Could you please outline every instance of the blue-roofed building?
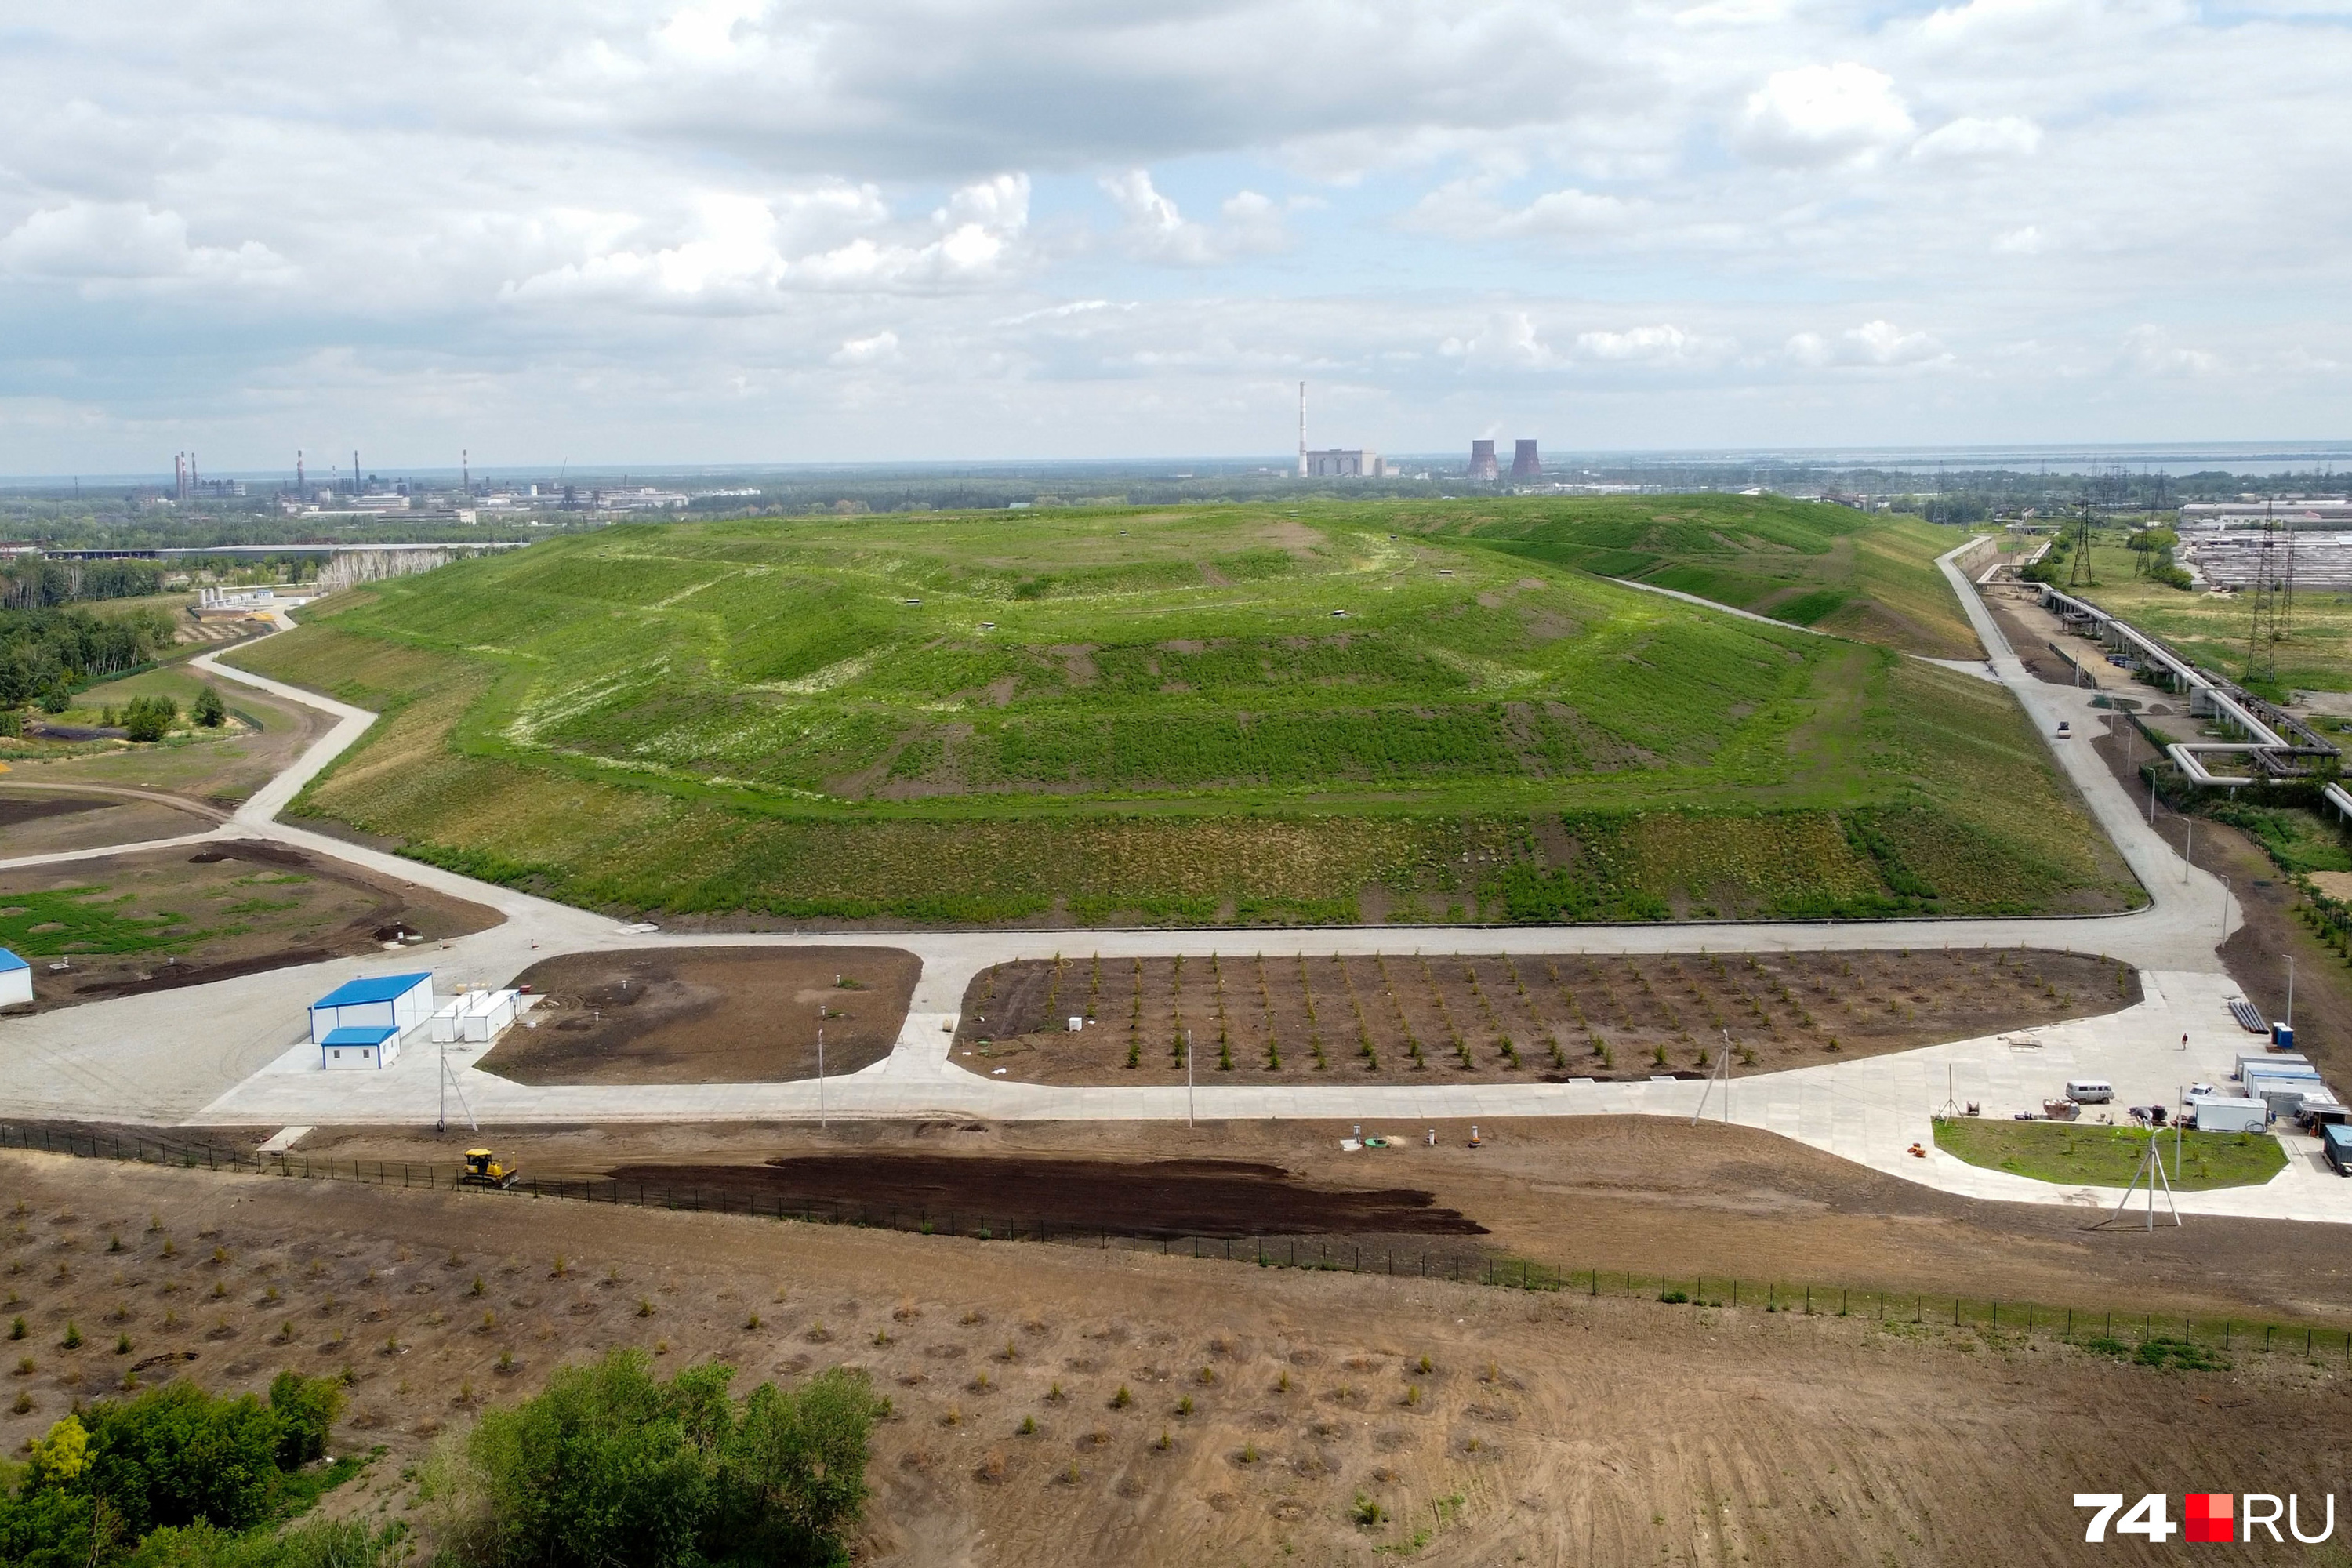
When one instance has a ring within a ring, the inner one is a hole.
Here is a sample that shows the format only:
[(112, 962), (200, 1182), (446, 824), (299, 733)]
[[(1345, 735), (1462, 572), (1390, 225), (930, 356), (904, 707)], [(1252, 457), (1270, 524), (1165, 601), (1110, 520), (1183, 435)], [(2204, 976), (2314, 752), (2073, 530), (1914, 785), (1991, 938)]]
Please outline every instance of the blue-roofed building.
[(361, 1026), (341, 1026), (330, 1031), (320, 1044), (322, 1068), (329, 1069), (380, 1069), (393, 1065), (400, 1052), (400, 1031), (392, 1025)]
[(310, 1005), (310, 1041), (324, 1047), (330, 1035), (339, 1029), (391, 1027), (399, 1037), (429, 1020), (435, 1006), (431, 973), (414, 973), (352, 980)]
[(11, 951), (0, 947), (0, 1007), (30, 1004), (34, 1001), (31, 967), (26, 961)]

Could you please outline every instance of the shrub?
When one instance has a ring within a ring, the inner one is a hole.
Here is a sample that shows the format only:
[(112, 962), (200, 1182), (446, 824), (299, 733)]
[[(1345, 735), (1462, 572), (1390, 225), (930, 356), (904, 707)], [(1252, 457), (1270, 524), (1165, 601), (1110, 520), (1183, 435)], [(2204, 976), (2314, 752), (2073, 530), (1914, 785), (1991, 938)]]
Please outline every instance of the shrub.
[(485, 1415), (465, 1446), (464, 1459), (482, 1508), (458, 1547), (459, 1561), (499, 1565), (683, 1564), (709, 1560), (792, 1563), (830, 1562), (840, 1555), (840, 1535), (863, 1511), (868, 1434), (881, 1409), (860, 1373), (834, 1368), (788, 1394), (764, 1384), (740, 1405), (727, 1395), (734, 1369), (714, 1363), (687, 1368), (667, 1382), (654, 1380), (643, 1352), (621, 1349), (595, 1364), (562, 1369), (536, 1399)]
[(203, 728), (219, 728), (226, 722), (226, 708), (217, 689), (207, 683), (192, 701), (190, 712), (194, 722)]
[(163, 739), (179, 717), (177, 703), (167, 696), (136, 697), (121, 713), (121, 724), (128, 737), (134, 742), (153, 742)]

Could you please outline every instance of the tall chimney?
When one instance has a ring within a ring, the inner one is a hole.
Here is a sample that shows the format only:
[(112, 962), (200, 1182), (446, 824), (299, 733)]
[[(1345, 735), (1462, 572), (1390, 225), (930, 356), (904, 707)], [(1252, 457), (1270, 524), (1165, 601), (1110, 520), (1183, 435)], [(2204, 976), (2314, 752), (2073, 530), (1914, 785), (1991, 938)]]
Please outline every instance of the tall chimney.
[(1510, 477), (1515, 480), (1539, 481), (1544, 474), (1538, 450), (1538, 441), (1533, 439), (1517, 439), (1516, 443), (1515, 456)]
[(1299, 384), (1298, 443), (1297, 477), (1304, 478), (1307, 476), (1308, 468), (1306, 430), (1306, 406), (1307, 383), (1302, 380)]
[(1498, 477), (1498, 466), (1495, 452), (1495, 441), (1491, 439), (1474, 439), (1468, 470), (1468, 478), (1474, 480), (1496, 480)]
[(299, 495), (305, 490), (306, 485), (303, 454), (298, 447), (297, 463), (297, 491)]

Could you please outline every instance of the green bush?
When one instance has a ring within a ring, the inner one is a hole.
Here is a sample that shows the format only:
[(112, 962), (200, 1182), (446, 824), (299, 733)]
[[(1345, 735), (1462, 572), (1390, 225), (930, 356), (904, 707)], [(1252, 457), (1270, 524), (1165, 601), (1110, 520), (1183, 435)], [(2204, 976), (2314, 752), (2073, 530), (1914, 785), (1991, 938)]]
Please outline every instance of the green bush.
[(162, 741), (179, 717), (177, 703), (168, 696), (137, 697), (121, 712), (121, 724), (131, 741), (149, 742)]
[(123, 1401), (105, 1401), (59, 1421), (33, 1447), (23, 1481), (13, 1495), (0, 1496), (0, 1563), (47, 1568), (101, 1563), (247, 1565), (365, 1561), (330, 1541), (309, 1555), (268, 1555), (236, 1538), (316, 1495), (310, 1478), (298, 1481), (288, 1473), (320, 1454), (342, 1397), (339, 1384), (289, 1373), (278, 1377), (268, 1406), (251, 1396), (215, 1397), (191, 1383), (176, 1382)]
[(219, 728), (226, 722), (226, 704), (215, 688), (206, 684), (192, 701), (190, 712), (195, 723), (205, 728)]
[(625, 1563), (649, 1567), (705, 1563), (828, 1563), (842, 1560), (841, 1534), (862, 1512), (868, 1433), (882, 1407), (860, 1374), (835, 1368), (789, 1394), (764, 1384), (739, 1406), (727, 1394), (734, 1369), (714, 1363), (684, 1370), (667, 1383), (656, 1382), (642, 1351), (620, 1349), (594, 1365), (560, 1370), (542, 1394), (520, 1405), (486, 1414), (465, 1446), (463, 1477), (476, 1505), (454, 1533), (456, 1560), (503, 1568), (567, 1568)]

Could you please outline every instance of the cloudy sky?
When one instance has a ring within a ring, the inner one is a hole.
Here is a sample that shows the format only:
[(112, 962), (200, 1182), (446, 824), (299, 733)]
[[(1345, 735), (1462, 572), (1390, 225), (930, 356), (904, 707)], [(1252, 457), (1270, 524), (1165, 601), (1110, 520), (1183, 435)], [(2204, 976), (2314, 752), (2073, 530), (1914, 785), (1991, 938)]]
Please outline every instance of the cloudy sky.
[(2352, 432), (2352, 0), (1964, 0), (1948, 5), (1482, 0), (338, 0), (11, 5), (0, 42), (0, 472), (153, 471), (191, 447), (212, 471), (285, 467), (296, 447), (398, 466), (655, 463), (1279, 453), (1291, 445), (1296, 381), (1309, 380), (1315, 444), (1450, 451), (1475, 436), (1538, 436), (1550, 449), (2336, 437)]

